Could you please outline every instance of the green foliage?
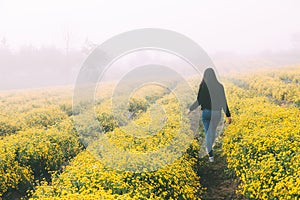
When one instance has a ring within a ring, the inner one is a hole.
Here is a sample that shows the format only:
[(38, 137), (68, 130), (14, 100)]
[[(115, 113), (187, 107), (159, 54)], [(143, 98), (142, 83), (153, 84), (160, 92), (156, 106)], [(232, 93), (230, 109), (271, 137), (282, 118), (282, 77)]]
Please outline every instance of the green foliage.
[(3, 136), (13, 134), (20, 130), (21, 130), (22, 127), (20, 121), (17, 119), (12, 119), (11, 117), (3, 116), (5, 117), (0, 117), (0, 136)]
[(141, 111), (144, 112), (146, 112), (148, 107), (149, 107), (149, 103), (146, 100), (138, 98), (132, 98), (129, 102), (129, 106), (128, 111), (133, 113), (137, 113)]
[(64, 104), (60, 104), (60, 109), (64, 112), (69, 116), (76, 115), (80, 114), (79, 113), (78, 109), (75, 109), (74, 107), (74, 110), (72, 104), (70, 103), (62, 103)]
[(36, 108), (29, 111), (24, 114), (24, 120), (25, 126), (31, 128), (33, 127), (38, 128), (42, 128), (46, 129), (59, 123), (67, 117), (66, 115), (59, 107), (55, 106), (48, 106), (50, 107), (42, 108)]
[(108, 132), (112, 131), (116, 128), (118, 124), (116, 120), (115, 120), (113, 115), (109, 114), (108, 114), (104, 112), (105, 113), (101, 113), (100, 116), (97, 117), (97, 119), (100, 123), (100, 130), (103, 132)]

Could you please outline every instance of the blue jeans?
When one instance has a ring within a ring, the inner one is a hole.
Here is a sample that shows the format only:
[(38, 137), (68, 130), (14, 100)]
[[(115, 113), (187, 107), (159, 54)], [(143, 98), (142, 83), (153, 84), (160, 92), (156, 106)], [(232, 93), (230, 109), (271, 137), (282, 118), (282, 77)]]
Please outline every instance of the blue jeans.
[(217, 127), (221, 119), (221, 111), (214, 111), (206, 109), (205, 108), (202, 112), (202, 122), (203, 122), (206, 139), (206, 147), (208, 154), (212, 149), (212, 147), (216, 137), (216, 133)]

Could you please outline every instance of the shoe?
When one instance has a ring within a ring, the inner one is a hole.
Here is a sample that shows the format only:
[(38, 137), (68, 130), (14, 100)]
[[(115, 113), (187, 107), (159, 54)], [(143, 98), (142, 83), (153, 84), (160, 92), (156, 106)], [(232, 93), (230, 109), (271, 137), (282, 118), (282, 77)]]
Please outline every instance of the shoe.
[(214, 162), (214, 157), (209, 157), (209, 162)]

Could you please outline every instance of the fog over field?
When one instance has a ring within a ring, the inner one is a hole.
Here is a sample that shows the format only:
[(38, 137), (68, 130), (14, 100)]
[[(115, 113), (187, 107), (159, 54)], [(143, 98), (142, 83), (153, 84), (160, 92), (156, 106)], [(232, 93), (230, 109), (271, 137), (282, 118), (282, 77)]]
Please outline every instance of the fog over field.
[[(96, 46), (118, 34), (135, 29), (146, 28), (159, 28), (173, 30), (186, 36), (199, 44), (214, 62), (218, 73), (222, 74), (266, 68), (295, 65), (300, 64), (300, 2), (295, 0), (281, 1), (196, 1), (187, 1), (175, 2), (170, 0), (160, 1), (156, 0), (148, 1), (129, 0), (125, 1), (98, 1), (94, 0), (84, 1), (46, 1), (30, 0), (26, 1), (10, 0), (0, 0), (0, 90), (30, 88), (59, 85), (70, 85), (74, 84), (79, 71), (84, 61)], [(121, 68), (139, 65), (145, 61), (160, 61), (184, 73), (183, 62), (178, 58), (165, 54), (149, 52), (144, 52), (124, 58), (115, 68), (106, 74), (106, 79), (115, 79)]]

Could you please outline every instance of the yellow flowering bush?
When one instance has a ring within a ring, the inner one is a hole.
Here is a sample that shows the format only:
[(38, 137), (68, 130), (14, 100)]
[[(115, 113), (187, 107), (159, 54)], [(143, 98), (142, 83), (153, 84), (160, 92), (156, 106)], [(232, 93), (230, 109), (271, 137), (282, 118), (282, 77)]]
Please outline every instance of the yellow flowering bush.
[[(49, 172), (57, 170), (67, 161), (79, 153), (82, 147), (77, 137), (70, 132), (67, 132), (67, 122), (64, 126), (62, 123), (61, 127), (46, 130), (38, 129), (28, 129), (24, 131), (21, 131), (13, 135), (4, 137), (0, 142), (0, 176), (2, 180), (0, 183), (0, 196), (9, 189), (16, 188), (20, 190), (27, 190), (33, 183), (35, 178), (39, 179), (41, 177), (46, 176)], [(65, 132), (60, 131), (58, 130), (63, 127), (65, 128)]]
[(19, 119), (13, 119), (13, 117), (11, 116), (1, 116), (0, 119), (0, 136), (3, 136), (13, 134), (22, 129), (22, 127), (21, 123)]
[(25, 124), (25, 126), (31, 128), (31, 127), (40, 128), (48, 128), (55, 125), (59, 123), (67, 117), (65, 113), (57, 106), (49, 106), (45, 108), (36, 108), (24, 113), (23, 120)]
[(286, 69), (275, 69), (271, 71), (269, 70), (265, 70), (259, 73), (250, 74), (244, 75), (234, 76), (230, 77), (237, 83), (244, 87), (255, 91), (260, 94), (264, 96), (271, 97), (277, 101), (281, 102), (283, 101), (296, 103), (299, 107), (300, 103), (300, 89), (299, 85), (300, 81), (300, 66), (296, 66), (294, 67), (290, 67)]
[(196, 199), (202, 192), (199, 181), (199, 178), (193, 170), (192, 166), (196, 160), (189, 160), (185, 157), (165, 167), (154, 172), (137, 173), (127, 172), (122, 172), (107, 168), (89, 152), (85, 151), (78, 155), (69, 166), (65, 168), (63, 173), (53, 178), (51, 185), (45, 184), (37, 187), (32, 197), (33, 198), (43, 199), (48, 197), (55, 198), (59, 198), (63, 199), (72, 197), (76, 194), (80, 197), (84, 197), (87, 195), (93, 195), (100, 198), (112, 199), (116, 198), (121, 199), (126, 199), (130, 198), (135, 199)]
[(7, 143), (2, 140), (0, 140), (0, 196), (1, 198), (2, 194), (10, 189), (18, 188), (21, 185), (27, 185), (33, 180), (33, 176), (32, 171), (29, 166), (22, 166), (17, 160), (15, 152), (15, 148), (13, 143)]
[(234, 121), (233, 125), (227, 127), (224, 134), (223, 145), (224, 152), (227, 157), (228, 166), (233, 169), (240, 178), (242, 182), (240, 186), (240, 192), (249, 198), (262, 199), (299, 199), (300, 179), (299, 173), (300, 167), (300, 154), (299, 150), (300, 142), (300, 114), (299, 109), (292, 107), (281, 107), (269, 102), (268, 98), (255, 96), (252, 91), (248, 91), (232, 85), (228, 86), (229, 95), (229, 100), (233, 109)]
[[(52, 177), (52, 182), (49, 184), (45, 182), (35, 188), (32, 195), (32, 199), (45, 199), (49, 198), (58, 199), (77, 198), (120, 199), (199, 199), (204, 190), (200, 185), (199, 178), (195, 171), (195, 167), (198, 160), (198, 155), (199, 145), (194, 138), (188, 138), (186, 132), (190, 132), (187, 119), (181, 119), (180, 112), (180, 108), (173, 95), (166, 95), (161, 99), (156, 101), (163, 108), (151, 107), (146, 112), (142, 113), (124, 127), (115, 128), (114, 131), (108, 132), (93, 143), (89, 144), (87, 150), (79, 154), (63, 171), (63, 172)], [(158, 151), (160, 156), (147, 157), (145, 154)], [(166, 150), (160, 150), (166, 146), (171, 146)], [(158, 112), (161, 108), (163, 112)], [(154, 114), (150, 115), (151, 110)], [(138, 130), (135, 126), (139, 126)]]

